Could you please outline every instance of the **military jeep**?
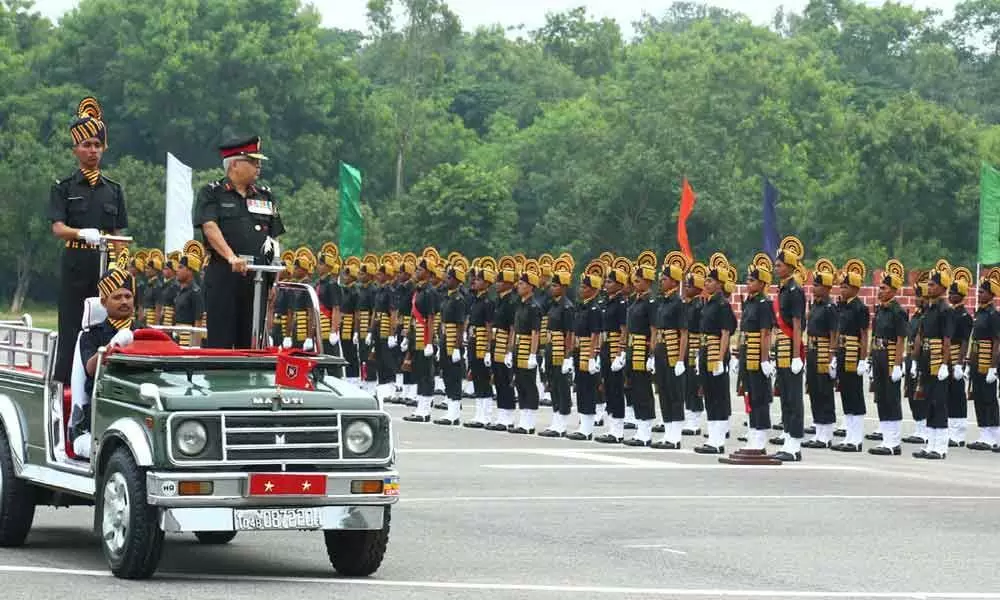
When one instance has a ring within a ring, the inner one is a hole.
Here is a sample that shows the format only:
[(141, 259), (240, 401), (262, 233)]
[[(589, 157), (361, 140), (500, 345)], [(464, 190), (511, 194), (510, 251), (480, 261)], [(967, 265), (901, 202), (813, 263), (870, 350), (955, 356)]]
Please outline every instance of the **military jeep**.
[[(191, 533), (203, 544), (226, 544), (242, 531), (322, 531), (331, 565), (343, 576), (367, 576), (379, 569), (388, 543), (391, 506), (398, 501), (399, 488), (392, 421), (377, 399), (334, 375), (344, 363), (342, 358), (313, 354), (312, 389), (282, 389), (275, 386), (279, 349), (267, 348), (234, 351), (179, 347), (165, 332), (149, 329), (135, 331), (135, 343), (123, 349), (102, 350), (89, 403), (91, 443), (84, 453), (70, 441), (68, 421), (75, 391), (53, 381), (57, 332), (33, 327), (29, 317), (0, 323), (0, 548), (24, 545), (32, 526), (36, 506), (94, 506), (94, 527), (113, 575), (136, 580), (154, 575), (167, 534)], [(84, 313), (84, 328), (103, 321), (92, 302)]]

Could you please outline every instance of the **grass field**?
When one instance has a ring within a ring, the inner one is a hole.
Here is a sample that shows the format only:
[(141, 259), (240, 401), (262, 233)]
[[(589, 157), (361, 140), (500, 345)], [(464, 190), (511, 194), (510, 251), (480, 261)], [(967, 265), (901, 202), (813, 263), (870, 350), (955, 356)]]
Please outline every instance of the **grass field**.
[(17, 314), (10, 313), (7, 309), (9, 308), (9, 302), (4, 302), (0, 311), (0, 320), (8, 320), (17, 319), (27, 312), (32, 318), (34, 327), (53, 330), (57, 329), (58, 313), (57, 308), (53, 305), (46, 305), (42, 304), (25, 306), (21, 313)]

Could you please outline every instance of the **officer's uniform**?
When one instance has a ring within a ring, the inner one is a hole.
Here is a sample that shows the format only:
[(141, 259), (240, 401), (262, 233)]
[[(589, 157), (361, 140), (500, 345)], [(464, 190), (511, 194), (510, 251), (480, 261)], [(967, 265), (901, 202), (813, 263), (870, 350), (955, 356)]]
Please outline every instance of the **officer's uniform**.
[[(962, 357), (950, 356), (946, 362), (944, 352), (944, 344), (949, 341), (954, 332), (955, 312), (942, 297), (929, 298), (921, 325), (922, 343), (920, 361), (920, 369), (921, 383), (927, 403), (927, 433), (928, 439), (926, 447), (913, 453), (915, 458), (942, 459), (947, 455), (949, 438), (948, 431), (948, 414), (949, 380), (952, 376), (951, 364), (955, 361), (960, 361)], [(951, 273), (946, 270), (932, 270), (930, 279), (946, 289), (951, 286)]]
[[(437, 313), (437, 294), (428, 280), (415, 283), (412, 307), (412, 318), (408, 344), (408, 356), (417, 384), (417, 407), (411, 415), (403, 416), (404, 420), (416, 422), (429, 422), (434, 391), (434, 330), (433, 315)], [(434, 265), (433, 260), (425, 257), (421, 259), (421, 266), (426, 270), (432, 269)]]
[[(506, 366), (505, 361), (510, 342), (510, 336), (519, 299), (512, 289), (498, 293), (493, 323), (493, 345), (491, 361), (496, 398), (496, 420), (488, 425), (486, 429), (496, 431), (505, 431), (513, 428), (514, 417), (513, 412), (516, 407), (512, 369)], [(516, 283), (516, 274), (513, 270), (505, 269), (498, 272), (498, 281)]]
[(925, 444), (927, 440), (926, 415), (926, 400), (920, 385), (919, 371), (920, 337), (927, 293), (926, 282), (917, 282), (914, 286), (914, 294), (916, 306), (908, 321), (907, 332), (907, 352), (904, 367), (905, 372), (904, 395), (906, 396), (915, 425), (914, 433), (901, 439), (905, 443)]
[[(547, 373), (545, 378), (552, 401), (553, 411), (551, 424), (538, 435), (545, 437), (561, 437), (565, 434), (572, 407), (571, 385), (572, 379), (572, 340), (574, 325), (574, 304), (563, 294), (557, 298), (550, 293), (546, 295), (548, 307), (543, 320), (546, 327), (546, 342), (543, 347), (544, 361)], [(565, 289), (572, 284), (572, 275), (564, 270), (552, 273), (552, 279)]]
[(976, 311), (972, 335), (972, 342), (968, 363), (978, 427), (980, 432), (979, 439), (969, 444), (968, 448), (972, 450), (981, 450), (1000, 449), (1000, 409), (997, 392), (997, 359), (1000, 342), (1000, 315), (993, 303), (994, 297), (1000, 293), (1000, 272), (996, 275), (984, 277), (980, 283), (979, 289), (987, 294), (989, 301), (979, 305)]
[(327, 243), (321, 248), (318, 258), (319, 265), (325, 265), (326, 271), (320, 275), (315, 287), (320, 309), (320, 325), (322, 336), (322, 350), (325, 355), (336, 355), (343, 350), (340, 347), (341, 341), (339, 327), (339, 316), (342, 305), (342, 291), (337, 279), (342, 265), (335, 244)]
[[(48, 212), (50, 223), (61, 222), (74, 229), (96, 229), (103, 233), (113, 234), (128, 227), (125, 196), (120, 184), (106, 177), (98, 170), (78, 170), (55, 183), (51, 188)], [(61, 263), (60, 288), (58, 303), (58, 345), (54, 377), (65, 384), (69, 384), (77, 337), (80, 331), (85, 299), (95, 295), (101, 270), (99, 247), (79, 240), (66, 241)], [(86, 98), (78, 105), (78, 118), (70, 128), (74, 146), (94, 136), (106, 145), (107, 133), (99, 106), (94, 98)]]
[(704, 283), (703, 276), (693, 273), (687, 273), (685, 281), (685, 289), (692, 289), (697, 295), (690, 297), (685, 291), (686, 319), (688, 335), (686, 366), (684, 377), (684, 399), (685, 421), (683, 435), (701, 435), (701, 421), (704, 416), (705, 411), (703, 394), (697, 368), (701, 337), (701, 311), (704, 305), (705, 301), (701, 294)]
[(388, 278), (385, 283), (374, 287), (373, 318), (372, 334), (375, 357), (375, 363), (380, 398), (386, 399), (394, 395), (396, 370), (398, 367), (395, 352), (389, 345), (390, 337), (394, 334), (392, 318), (396, 303), (396, 292), (391, 280), (395, 279), (396, 266), (390, 262), (385, 262), (378, 269)]
[[(196, 279), (192, 278), (187, 284), (176, 283), (176, 294), (173, 301), (173, 313), (176, 326), (200, 327), (205, 307), (202, 289), (198, 284)], [(193, 275), (201, 271), (203, 259), (203, 252), (198, 242), (189, 243), (185, 252), (179, 259), (179, 265), (191, 270)], [(174, 338), (180, 345), (188, 347), (192, 346), (192, 334), (188, 331), (177, 332)]]
[[(484, 291), (475, 293), (468, 315), (467, 356), (473, 384), (473, 393), (476, 403), (476, 412), (474, 418), (463, 425), (467, 427), (480, 429), (489, 423), (492, 410), (492, 389), (491, 380), (490, 331), (494, 318), (495, 305), (488, 292)], [(496, 270), (481, 268), (475, 271), (475, 276), (492, 285), (496, 280)]]
[[(831, 363), (836, 345), (839, 323), (836, 305), (828, 298), (822, 299), (814, 298), (807, 317), (806, 334), (808, 341), (806, 372), (806, 386), (809, 396), (813, 423), (815, 428), (815, 438), (802, 443), (803, 447), (827, 449), (831, 446), (836, 422), (835, 389), (836, 369), (831, 369)], [(817, 264), (813, 277), (813, 287), (822, 286), (830, 289), (834, 284), (834, 268), (832, 263), (822, 258)]]
[[(903, 355), (908, 319), (905, 311), (894, 298), (885, 303), (880, 303), (876, 308), (872, 329), (873, 335), (871, 352), (872, 374), (875, 402), (878, 410), (880, 425), (879, 430), (882, 434), (882, 444), (869, 450), (869, 454), (882, 455), (901, 455), (901, 430), (902, 414), (900, 381), (904, 375), (903, 368)], [(885, 270), (885, 275), (881, 283), (895, 290), (901, 289), (903, 285), (902, 265), (895, 261), (890, 261)], [(893, 266), (898, 264), (898, 271)]]
[[(273, 259), (267, 241), (283, 234), (285, 230), (275, 201), (268, 186), (252, 184), (243, 197), (226, 177), (205, 186), (199, 192), (194, 213), (194, 225), (201, 229), (207, 222), (215, 222), (226, 242), (237, 257), (243, 256), (252, 257), (256, 264), (269, 264)], [(229, 263), (206, 239), (206, 249), (209, 256), (204, 279), (207, 320), (207, 335), (204, 346), (214, 348), (250, 348), (254, 320), (264, 315), (253, 315), (253, 275), (234, 273)], [(235, 156), (245, 156), (262, 160), (266, 158), (260, 152), (260, 137), (221, 146), (220, 153), (223, 159)]]
[[(459, 285), (447, 291), (442, 300), (440, 313), (441, 323), (440, 329), (441, 333), (440, 353), (442, 366), (442, 374), (447, 402), (447, 413), (445, 417), (435, 420), (436, 424), (453, 426), (460, 424), (462, 391), (462, 385), (466, 372), (465, 361), (462, 355), (462, 340), (467, 314), (467, 300)], [(463, 283), (466, 276), (464, 270), (458, 267), (449, 267), (448, 274)]]
[[(775, 315), (775, 333), (776, 382), (779, 392), (781, 405), (782, 425), (785, 432), (783, 449), (780, 454), (783, 459), (787, 455), (800, 456), (800, 447), (804, 432), (803, 371), (805, 367), (802, 354), (803, 344), (802, 336), (806, 327), (805, 311), (806, 307), (805, 295), (794, 273), (781, 281), (774, 309)], [(799, 267), (804, 249), (795, 236), (787, 236), (776, 258), (792, 269)], [(793, 348), (794, 324), (795, 318), (800, 322), (799, 345)]]
[(341, 287), (341, 312), (340, 335), (341, 346), (345, 360), (347, 364), (345, 368), (345, 377), (356, 384), (360, 384), (360, 360), (358, 344), (357, 321), (358, 293), (354, 282), (359, 273), (359, 265), (350, 263), (350, 258), (345, 263), (343, 271), (345, 281)]
[[(862, 341), (867, 336), (870, 323), (870, 313), (868, 308), (860, 298), (856, 295), (839, 306), (838, 311), (839, 323), (838, 327), (839, 337), (837, 356), (838, 378), (846, 432), (845, 442), (832, 445), (832, 449), (847, 452), (861, 452), (864, 432), (864, 416), (866, 412), (866, 404), (863, 386), (863, 378), (868, 368), (869, 363), (862, 354)], [(860, 288), (863, 283), (864, 266), (857, 261), (849, 261), (848, 265), (861, 265), (854, 269), (845, 269), (840, 284)]]
[[(568, 436), (571, 440), (588, 441), (593, 438), (598, 391), (600, 380), (600, 367), (598, 363), (600, 356), (600, 343), (594, 343), (595, 335), (599, 336), (603, 330), (603, 316), (597, 293), (592, 298), (580, 299), (575, 311), (573, 328), (575, 343), (574, 363), (575, 369), (575, 385), (577, 408), (580, 420), (579, 429)], [(587, 273), (581, 275), (581, 284), (596, 290), (601, 288), (602, 282), (599, 276)]]
[(954, 312), (954, 330), (951, 339), (951, 352), (953, 368), (953, 377), (949, 378), (948, 420), (949, 440), (949, 447), (965, 446), (966, 438), (969, 396), (967, 392), (968, 376), (964, 363), (973, 326), (973, 319), (965, 305), (965, 299), (970, 283), (965, 279), (959, 279), (958, 275), (964, 268), (955, 269), (952, 283), (948, 291), (949, 302), (953, 299), (958, 300), (951, 305)]

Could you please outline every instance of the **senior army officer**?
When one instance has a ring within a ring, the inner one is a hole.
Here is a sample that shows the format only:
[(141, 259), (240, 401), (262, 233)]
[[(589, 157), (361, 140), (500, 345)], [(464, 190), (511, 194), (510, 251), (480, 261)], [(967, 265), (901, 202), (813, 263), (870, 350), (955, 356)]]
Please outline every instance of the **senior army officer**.
[(261, 152), (261, 137), (256, 137), (227, 144), (219, 148), (226, 174), (225, 178), (207, 185), (200, 190), (195, 210), (194, 225), (202, 230), (209, 256), (204, 279), (207, 320), (207, 335), (204, 346), (214, 348), (251, 348), (252, 319), (261, 317), (253, 314), (253, 279), (247, 275), (248, 258), (257, 264), (270, 264), (279, 251), (275, 238), (285, 231), (269, 187), (255, 184), (260, 174), (261, 161), (267, 159)]

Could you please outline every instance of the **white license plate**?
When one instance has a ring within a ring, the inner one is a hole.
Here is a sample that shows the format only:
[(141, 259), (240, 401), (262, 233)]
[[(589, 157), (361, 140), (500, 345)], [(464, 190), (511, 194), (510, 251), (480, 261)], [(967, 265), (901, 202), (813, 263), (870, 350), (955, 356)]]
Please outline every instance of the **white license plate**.
[(320, 508), (294, 508), (282, 509), (276, 508), (274, 509), (258, 509), (234, 510), (234, 528), (238, 531), (320, 529), (322, 525), (321, 512)]

